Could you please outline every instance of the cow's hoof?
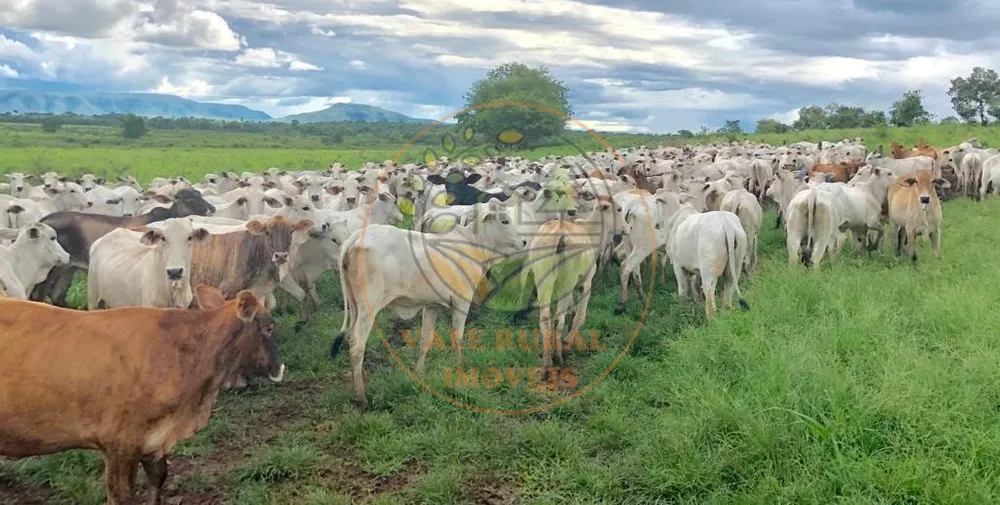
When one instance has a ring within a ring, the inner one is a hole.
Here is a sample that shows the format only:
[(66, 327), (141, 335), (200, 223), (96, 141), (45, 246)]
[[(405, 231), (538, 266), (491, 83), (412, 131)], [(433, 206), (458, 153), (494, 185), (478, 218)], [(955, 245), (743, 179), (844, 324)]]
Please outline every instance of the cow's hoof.
[(625, 303), (618, 303), (615, 307), (613, 313), (616, 315), (621, 315), (625, 313), (627, 309), (627, 307)]
[(512, 318), (512, 322), (516, 325), (520, 325), (526, 323), (528, 320), (529, 309), (524, 309), (526, 310), (521, 310), (513, 313)]
[(304, 327), (306, 326), (307, 322), (305, 321), (297, 321), (294, 326), (294, 331), (297, 333), (301, 332)]
[(739, 305), (742, 311), (747, 311), (751, 308), (745, 299), (740, 299), (739, 301)]
[(913, 254), (911, 258), (912, 263), (915, 264), (917, 263), (917, 255), (915, 254)]

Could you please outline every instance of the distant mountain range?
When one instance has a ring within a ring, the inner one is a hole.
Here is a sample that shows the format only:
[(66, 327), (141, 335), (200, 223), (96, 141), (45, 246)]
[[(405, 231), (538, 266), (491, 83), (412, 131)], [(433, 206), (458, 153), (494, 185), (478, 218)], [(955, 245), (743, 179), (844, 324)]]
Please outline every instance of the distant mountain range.
[(433, 123), (431, 120), (414, 118), (395, 112), (369, 105), (344, 103), (336, 104), (324, 110), (292, 115), (276, 119), (261, 111), (254, 110), (241, 105), (199, 102), (171, 95), (139, 93), (86, 93), (64, 92), (40, 92), (16, 90), (0, 90), (0, 112), (39, 113), (63, 114), (68, 112), (80, 115), (133, 114), (149, 117), (164, 117), (168, 118), (191, 117), (224, 120), (280, 121), (285, 122), (296, 120), (302, 123), (335, 122), (383, 122), (406, 123)]
[(348, 103), (337, 103), (323, 110), (286, 116), (276, 121), (288, 122), (296, 120), (302, 123), (335, 122), (381, 122), (404, 123), (433, 123), (433, 120), (414, 118), (378, 107), (369, 105)]
[(83, 115), (126, 114), (131, 113), (142, 116), (175, 118), (182, 117), (192, 117), (227, 120), (249, 120), (264, 121), (272, 119), (268, 114), (239, 105), (198, 102), (171, 95), (136, 93), (73, 93), (18, 91), (0, 90), (0, 113), (17, 111), (23, 113), (45, 113), (60, 114), (68, 112)]

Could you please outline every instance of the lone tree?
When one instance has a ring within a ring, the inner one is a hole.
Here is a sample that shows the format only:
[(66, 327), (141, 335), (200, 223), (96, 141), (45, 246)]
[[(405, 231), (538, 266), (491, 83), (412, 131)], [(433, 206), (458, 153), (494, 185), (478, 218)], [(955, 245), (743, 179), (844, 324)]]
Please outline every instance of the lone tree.
[(778, 134), (785, 133), (791, 130), (790, 126), (774, 119), (768, 119), (766, 118), (758, 120), (755, 131), (759, 134), (767, 134), (765, 133)]
[(42, 132), (50, 133), (54, 133), (58, 131), (62, 126), (61, 120), (53, 116), (51, 117), (47, 117), (41, 120), (40, 124)]
[[(464, 96), (466, 110), (456, 116), (461, 127), (471, 127), (475, 132), (484, 134), (496, 144), (506, 144), (504, 132), (517, 131), (523, 133), (523, 138), (518, 135), (520, 145), (537, 144), (541, 139), (558, 134), (565, 128), (566, 118), (573, 113), (568, 101), (568, 89), (562, 82), (555, 79), (545, 67), (531, 68), (523, 64), (514, 62), (504, 64), (490, 71), (485, 78), (474, 83), (472, 87)], [(476, 107), (500, 101), (509, 101), (527, 105), (515, 105)]]
[(958, 77), (951, 80), (951, 86), (947, 93), (951, 98), (951, 102), (957, 114), (968, 122), (976, 121), (978, 115), (979, 124), (985, 125), (989, 122), (987, 111), (995, 117), (1000, 117), (1000, 109), (991, 105), (996, 103), (1000, 95), (1000, 78), (994, 70), (975, 67), (968, 78)]
[(134, 114), (128, 114), (122, 118), (121, 122), (122, 134), (123, 137), (129, 139), (138, 139), (145, 135), (148, 131), (146, 125), (145, 120), (141, 117)]
[(917, 124), (922, 124), (929, 123), (931, 119), (931, 114), (924, 108), (920, 90), (911, 90), (906, 92), (900, 99), (893, 103), (890, 112), (890, 119), (892, 124), (896, 126), (911, 126)]

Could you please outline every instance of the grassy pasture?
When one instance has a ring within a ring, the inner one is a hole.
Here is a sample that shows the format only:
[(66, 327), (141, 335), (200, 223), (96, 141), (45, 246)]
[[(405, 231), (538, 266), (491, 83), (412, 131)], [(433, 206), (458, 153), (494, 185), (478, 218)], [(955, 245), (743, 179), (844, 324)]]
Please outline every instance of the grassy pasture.
[[(374, 334), (369, 341), (366, 368), (371, 410), (359, 413), (350, 402), (346, 355), (331, 361), (324, 356), (341, 323), (339, 283), (331, 274), (319, 286), (326, 305), (300, 334), (292, 332), (296, 311), (280, 293), (279, 350), (290, 371), (284, 384), (258, 384), (222, 395), (208, 428), (174, 450), (168, 496), (186, 503), (278, 504), (407, 503), (996, 503), (1000, 498), (1000, 342), (996, 337), (1000, 314), (995, 308), (1000, 275), (992, 260), (999, 247), (1000, 201), (989, 199), (981, 203), (958, 199), (944, 204), (943, 260), (935, 260), (926, 241), (920, 241), (918, 265), (895, 259), (887, 249), (858, 258), (848, 250), (813, 273), (787, 265), (783, 231), (773, 229), (775, 214), (767, 211), (760, 246), (760, 272), (742, 287), (750, 312), (726, 312), (708, 324), (700, 303), (677, 300), (673, 275), (657, 269), (645, 323), (621, 361), (589, 392), (560, 406), (529, 415), (492, 415), (458, 408), (416, 384)], [(95, 453), (73, 452), (0, 464), (0, 503), (102, 504), (102, 465)], [(599, 332), (604, 349), (569, 353), (579, 384), (589, 384), (609, 367), (629, 341), (643, 308), (633, 292), (627, 313), (616, 317), (617, 269), (612, 266), (598, 281), (585, 328)], [(569, 391), (505, 382), (497, 387), (448, 387), (448, 370), (456, 366), (453, 352), (432, 348), (424, 380), (435, 389), (474, 406), (515, 410), (566, 397)], [(217, 150), (167, 150), (156, 164), (130, 148), (89, 161), (90, 147), (72, 159), (99, 168), (106, 159), (127, 160), (157, 176), (181, 173), (184, 163), (169, 164), (168, 156), (214, 170), (227, 163)], [(484, 371), (492, 367), (535, 366), (540, 353), (521, 349), (500, 351), (488, 345), (464, 352), (464, 366)], [(517, 326), (505, 310), (480, 310), (466, 328), (486, 333), (537, 328), (537, 315)], [(379, 319), (393, 350), (410, 366), (416, 357), (385, 314)], [(244, 157), (251, 164), (266, 156), (325, 156), (287, 149), (271, 155), (265, 148)], [(506, 292), (495, 299), (495, 307), (516, 307), (515, 294)], [(0, 151), (4, 164), (18, 159), (19, 149)], [(440, 316), (438, 330), (445, 335), (450, 317)], [(406, 327), (419, 329), (419, 317)], [(82, 301), (80, 285), (73, 296)]]

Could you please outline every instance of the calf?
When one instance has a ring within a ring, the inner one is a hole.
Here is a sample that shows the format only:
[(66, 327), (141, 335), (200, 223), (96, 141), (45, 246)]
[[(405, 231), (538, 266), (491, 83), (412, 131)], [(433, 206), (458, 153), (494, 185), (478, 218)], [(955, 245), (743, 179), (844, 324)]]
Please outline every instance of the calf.
[(69, 264), (69, 254), (57, 243), (55, 231), (46, 224), (37, 223), (18, 232), (14, 241), (10, 246), (0, 246), (0, 282), (4, 287), (2, 291), (6, 296), (26, 300), (36, 284), (43, 282), (53, 266)]
[(113, 505), (134, 504), (134, 475), (141, 462), (149, 487), (147, 504), (160, 504), (168, 472), (167, 455), (177, 443), (194, 435), (207, 425), (223, 379), (237, 370), (247, 370), (280, 383), (286, 370), (275, 351), (274, 322), (251, 292), (242, 292), (227, 303), (216, 289), (200, 285), (196, 294), (200, 310), (129, 308), (93, 312), (73, 311), (27, 301), (0, 299), (0, 368), (12, 379), (0, 383), (0, 455), (17, 458), (51, 454), (73, 449), (100, 450), (104, 459), (107, 503)]
[(917, 262), (916, 238), (925, 234), (930, 239), (934, 256), (940, 260), (940, 241), (942, 214), (940, 202), (935, 187), (944, 183), (943, 179), (933, 177), (933, 172), (921, 171), (912, 176), (900, 177), (889, 187), (888, 196), (889, 221), (892, 228), (892, 235), (895, 239), (895, 250), (897, 256), (901, 253), (904, 243), (913, 262)]
[(362, 368), (366, 344), (377, 314), (387, 307), (403, 319), (410, 319), (423, 309), (423, 319), (417, 370), (422, 371), (431, 343), (438, 310), (451, 309), (458, 362), (461, 363), (461, 342), (468, 313), (476, 291), (491, 264), (526, 246), (526, 241), (518, 237), (517, 228), (498, 201), (492, 201), (487, 210), (479, 214), (478, 219), (466, 226), (458, 226), (443, 234), (428, 234), (400, 229), (390, 225), (372, 225), (354, 232), (345, 243), (341, 257), (341, 281), (344, 304), (344, 323), (331, 348), (331, 357), (336, 356), (346, 336), (350, 333), (350, 364), (356, 401), (362, 406), (367, 405)]
[(132, 306), (188, 308), (194, 298), (189, 277), (191, 270), (192, 244), (205, 240), (209, 234), (204, 228), (195, 228), (187, 217), (164, 220), (158, 229), (135, 231), (128, 229), (116, 229), (96, 240), (91, 248), (87, 281), (88, 309), (93, 310), (102, 305), (109, 308)]

